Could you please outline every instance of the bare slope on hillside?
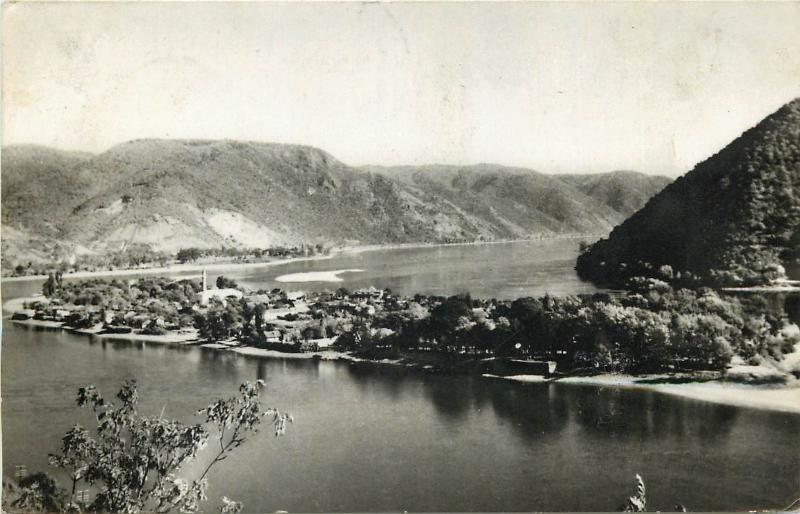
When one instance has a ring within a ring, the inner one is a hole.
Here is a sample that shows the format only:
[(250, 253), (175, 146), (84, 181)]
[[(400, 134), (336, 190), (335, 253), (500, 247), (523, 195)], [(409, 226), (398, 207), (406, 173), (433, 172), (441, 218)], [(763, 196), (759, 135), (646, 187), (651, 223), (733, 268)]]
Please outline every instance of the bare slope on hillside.
[[(3, 161), (3, 225), (12, 227), (15, 246), (4, 240), (5, 247), (22, 254), (25, 244), (38, 245), (40, 253), (53, 253), (40, 248), (50, 239), (98, 252), (121, 249), (142, 242), (156, 249), (173, 251), (186, 246), (210, 247), (229, 246), (265, 247), (270, 245), (326, 242), (395, 243), (473, 241), (606, 232), (625, 217), (605, 199), (587, 194), (571, 181), (527, 170), (497, 166), (390, 168), (351, 168), (320, 149), (304, 146), (232, 141), (176, 140), (138, 140), (118, 145), (98, 155), (70, 154), (37, 147), (14, 147), (5, 150)], [(632, 202), (642, 202), (638, 189)]]

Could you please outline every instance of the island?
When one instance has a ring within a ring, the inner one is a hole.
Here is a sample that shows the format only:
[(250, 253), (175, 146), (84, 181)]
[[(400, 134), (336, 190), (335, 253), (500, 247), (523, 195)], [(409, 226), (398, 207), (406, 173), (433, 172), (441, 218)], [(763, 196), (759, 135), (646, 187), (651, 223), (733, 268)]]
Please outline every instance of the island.
[[(316, 292), (273, 290), (249, 290), (220, 275), (210, 288), (204, 272), (201, 280), (153, 276), (127, 280), (115, 278), (65, 282), (57, 272), (46, 280), (42, 296), (17, 300), (12, 317), (13, 323), (85, 333), (96, 337), (191, 345), (264, 357), (338, 359), (408, 366), (432, 372), (461, 372), (522, 381), (556, 381), (630, 386), (704, 384), (739, 384), (777, 386), (793, 389), (788, 401), (795, 401), (800, 374), (800, 332), (781, 305), (772, 305), (764, 295), (704, 288), (676, 290), (664, 282), (651, 278), (631, 281), (632, 290), (563, 297), (548, 296), (507, 300), (473, 298), (469, 295), (404, 297), (378, 288)], [(691, 391), (685, 386), (674, 392)]]

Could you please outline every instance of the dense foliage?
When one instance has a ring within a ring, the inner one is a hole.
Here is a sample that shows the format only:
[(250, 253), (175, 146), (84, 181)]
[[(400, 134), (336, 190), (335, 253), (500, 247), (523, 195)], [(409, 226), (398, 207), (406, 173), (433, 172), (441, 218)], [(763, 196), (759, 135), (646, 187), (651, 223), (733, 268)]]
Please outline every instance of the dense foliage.
[(321, 255), (330, 253), (330, 247), (321, 243), (304, 245), (290, 246), (276, 245), (264, 248), (230, 247), (206, 248), (189, 247), (178, 250), (174, 258), (178, 263), (193, 262), (201, 259), (210, 260), (233, 259), (237, 261), (247, 261), (251, 259), (263, 259), (269, 257), (291, 257)]
[(201, 304), (198, 281), (150, 277), (128, 281), (96, 279), (78, 283), (63, 282), (56, 273), (42, 286), (51, 303), (36, 307), (34, 318), (59, 320), (74, 328), (87, 328), (102, 324), (107, 331), (139, 329), (142, 334), (164, 334), (171, 330), (195, 329), (202, 340), (240, 344), (288, 352), (310, 351), (334, 342), (339, 349), (377, 357), (417, 352), (477, 358), (499, 356), (555, 360), (561, 370), (581, 368), (612, 371), (641, 372), (687, 370), (724, 370), (735, 356), (749, 364), (759, 364), (765, 359), (777, 361), (792, 350), (796, 339), (783, 330), (787, 322), (786, 312), (759, 295), (727, 296), (709, 288), (675, 289), (664, 281), (634, 276), (627, 293), (600, 293), (592, 295), (483, 300), (460, 294), (449, 298), (419, 295), (409, 298), (374, 289), (351, 292), (343, 289), (296, 298), (279, 289), (242, 294), (235, 282), (221, 275), (216, 282), (220, 294)]
[(98, 180), (89, 173), (79, 173), (78, 166), (91, 156), (90, 154), (64, 151), (36, 145), (15, 145), (3, 148), (1, 157), (2, 161), (2, 181), (0, 185), (2, 192), (2, 224), (6, 227), (10, 225), (27, 228), (39, 235), (58, 235), (55, 221), (67, 218), (76, 204), (89, 196), (96, 186)]
[[(319, 243), (293, 246), (274, 245), (265, 248), (237, 247), (224, 246), (212, 248), (181, 248), (175, 253), (154, 250), (149, 244), (128, 244), (124, 249), (93, 254), (75, 255), (71, 252), (66, 252), (57, 245), (46, 260), (18, 262), (3, 254), (3, 271), (4, 275), (19, 276), (41, 275), (55, 271), (63, 273), (87, 271), (99, 271), (153, 267), (164, 267), (171, 264), (193, 263), (199, 261), (207, 263), (215, 262), (256, 262), (265, 261), (271, 258), (324, 255), (330, 252), (329, 246)], [(70, 254), (70, 258), (64, 259), (59, 258), (65, 253)]]
[(145, 277), (133, 281), (92, 279), (80, 282), (60, 282), (60, 274), (53, 274), (45, 283), (43, 291), (51, 300), (53, 305), (71, 305), (85, 307), (72, 311), (66, 320), (67, 324), (76, 328), (87, 328), (99, 323), (132, 325), (146, 323), (159, 319), (159, 324), (169, 327), (189, 327), (193, 326), (192, 308), (201, 289), (200, 283), (195, 280), (181, 280), (177, 281), (164, 277)]
[[(720, 295), (712, 289), (674, 290), (664, 282), (640, 278), (637, 290), (621, 296), (605, 294), (559, 297), (521, 298), (513, 301), (477, 300), (469, 296), (400, 298), (387, 293), (379, 300), (339, 301), (335, 295), (316, 303), (310, 313), (303, 314), (305, 329), (282, 333), (282, 342), (273, 347), (287, 351), (301, 351), (303, 341), (337, 334), (336, 347), (374, 357), (398, 356), (412, 352), (423, 352), (468, 357), (504, 356), (553, 360), (559, 363), (559, 369), (587, 368), (597, 370), (640, 372), (689, 370), (724, 370), (735, 355), (752, 365), (767, 359), (778, 361), (792, 349), (796, 340), (780, 332), (786, 323), (781, 312), (772, 310), (758, 297), (743, 299)], [(243, 300), (214, 305), (195, 315), (195, 324), (202, 336), (211, 340), (232, 340), (253, 346), (269, 347), (264, 331), (273, 330), (264, 320), (265, 307)]]
[[(67, 511), (86, 510), (94, 512), (168, 512), (174, 510), (193, 512), (198, 510), (200, 502), (206, 499), (207, 473), (257, 432), (264, 417), (269, 416), (276, 436), (285, 434), (287, 422), (293, 422), (292, 416), (274, 409), (262, 412), (260, 405), (260, 392), (263, 382), (241, 384), (238, 396), (215, 402), (197, 413), (205, 418), (205, 422), (191, 425), (157, 416), (145, 416), (138, 413), (139, 398), (135, 381), (127, 381), (113, 400), (105, 400), (93, 386), (79, 388), (76, 405), (90, 409), (96, 422), (94, 432), (77, 424), (64, 435), (60, 451), (50, 456), (51, 465), (67, 472), (71, 482), (70, 491), (58, 488), (54, 480), (40, 472), (23, 478), (13, 487), (6, 488), (15, 498), (4, 497), (4, 507), (24, 511)], [(204, 455), (204, 450), (212, 437), (215, 443), (210, 446), (213, 456), (197, 478), (190, 480), (180, 476), (185, 464)], [(83, 502), (75, 495), (79, 487), (88, 487), (96, 489), (92, 502)], [(230, 506), (237, 503), (226, 499), (222, 508), (227, 512), (238, 511)]]
[(278, 317), (278, 322), (285, 321), (290, 322), (279, 327), (265, 319), (270, 307), (278, 311), (288, 310), (294, 303), (281, 298), (285, 293), (277, 293), (270, 305), (250, 301), (244, 298), (238, 300), (230, 299), (224, 303), (212, 300), (208, 308), (194, 313), (194, 326), (198, 331), (198, 335), (203, 339), (211, 341), (234, 341), (238, 343), (265, 349), (272, 349), (291, 353), (317, 349), (311, 341), (340, 333), (338, 321), (330, 318), (324, 319), (307, 314), (299, 315), (288, 311)]
[(781, 334), (784, 321), (761, 304), (720, 296), (710, 289), (673, 291), (663, 283), (660, 291), (652, 289), (617, 298), (602, 294), (577, 297), (520, 298), (512, 302), (481, 301), (465, 296), (449, 297), (434, 306), (429, 317), (419, 319), (406, 315), (398, 317), (390, 313), (374, 321), (372, 326), (390, 326), (395, 329), (391, 335), (380, 337), (360, 326), (340, 338), (340, 344), (349, 349), (371, 352), (378, 350), (399, 352), (420, 350), (473, 355), (499, 355), (542, 358), (558, 362), (560, 369), (588, 368), (602, 370), (637, 372), (691, 370), (724, 370), (734, 355), (754, 363), (764, 358), (779, 360), (792, 349), (796, 341)]
[(612, 231), (609, 238), (598, 241), (578, 258), (577, 269), (580, 276), (605, 285), (625, 287), (630, 277), (643, 275), (681, 284), (746, 285), (764, 283), (781, 275), (782, 266), (791, 265), (800, 255), (800, 99), (796, 99), (765, 119), (722, 150), (667, 187), (638, 212)]

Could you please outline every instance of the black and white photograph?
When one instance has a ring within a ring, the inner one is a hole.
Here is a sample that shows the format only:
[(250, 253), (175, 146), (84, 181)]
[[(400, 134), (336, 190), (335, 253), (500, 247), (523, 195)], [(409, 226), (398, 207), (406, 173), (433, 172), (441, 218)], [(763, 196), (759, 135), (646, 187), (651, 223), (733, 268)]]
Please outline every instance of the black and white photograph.
[(2, 512), (246, 513), (525, 512), (800, 512), (800, 2), (204, 1), (2, 1), (1, 287), (0, 382)]

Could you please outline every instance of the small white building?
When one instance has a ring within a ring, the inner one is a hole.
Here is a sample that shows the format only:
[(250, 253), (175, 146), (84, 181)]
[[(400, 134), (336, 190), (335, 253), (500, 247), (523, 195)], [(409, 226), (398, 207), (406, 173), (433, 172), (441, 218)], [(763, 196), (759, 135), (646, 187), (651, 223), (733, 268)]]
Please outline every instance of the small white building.
[(281, 342), (281, 335), (279, 331), (265, 331), (264, 334), (266, 342), (271, 343), (277, 343)]
[(220, 289), (211, 289), (203, 291), (200, 293), (200, 303), (207, 306), (211, 298), (217, 298), (226, 306), (226, 299), (231, 298), (241, 299), (243, 297), (243, 293), (237, 289), (229, 288), (224, 288)]
[(207, 274), (205, 268), (202, 273), (202, 291), (199, 293), (201, 305), (208, 305), (210, 298), (216, 298), (221, 301), (223, 305), (226, 305), (226, 299), (231, 298), (241, 299), (243, 297), (243, 293), (237, 289), (231, 288), (227, 288), (207, 289)]

